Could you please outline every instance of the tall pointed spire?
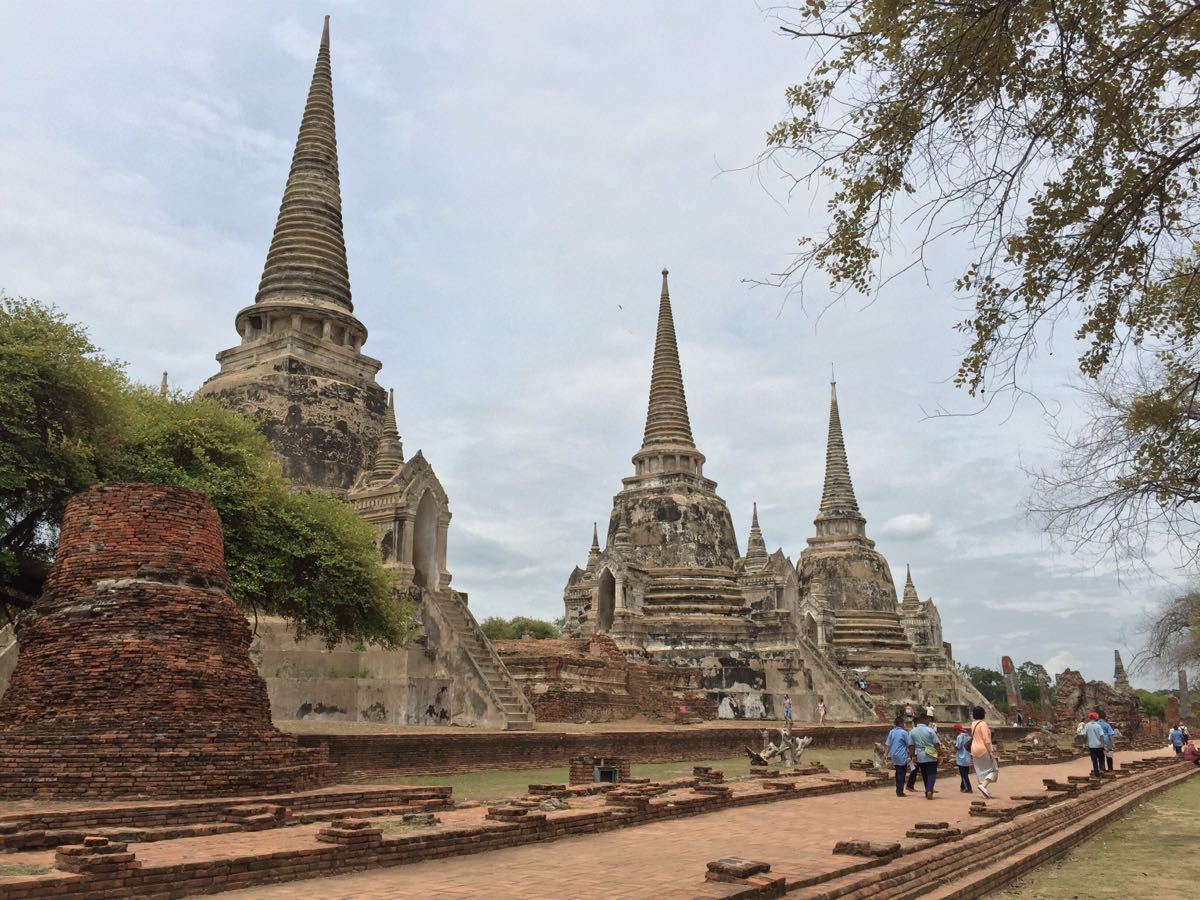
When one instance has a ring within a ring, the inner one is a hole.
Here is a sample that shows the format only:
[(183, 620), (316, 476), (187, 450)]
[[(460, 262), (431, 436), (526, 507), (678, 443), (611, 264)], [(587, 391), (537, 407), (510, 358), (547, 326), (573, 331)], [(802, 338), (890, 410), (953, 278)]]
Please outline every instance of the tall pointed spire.
[(270, 299), (331, 303), (352, 311), (351, 295), (343, 233), (329, 43), (329, 19), (326, 15), (317, 58), (274, 233), (255, 300), (257, 304)]
[(394, 390), (389, 390), (387, 407), (382, 431), (373, 462), (371, 481), (384, 481), (400, 469), (404, 462), (403, 448), (396, 422), (394, 403)]
[(906, 564), (906, 580), (903, 592), (903, 604), (907, 606), (912, 606), (920, 603), (919, 597), (911, 576), (911, 567)]
[[(668, 284), (668, 269), (662, 269), (662, 283), (647, 416), (642, 447), (633, 457), (637, 477), (677, 474), (699, 477), (703, 475), (704, 456), (696, 447), (691, 430), (683, 384)], [(705, 482), (709, 488), (715, 487), (715, 483)]]
[(596, 522), (593, 522), (593, 537), (591, 546), (589, 550), (588, 559), (588, 568), (598, 561), (600, 556), (600, 548), (598, 538), (598, 527)]
[(1114, 680), (1113, 685), (1116, 690), (1128, 693), (1131, 689), (1119, 650), (1114, 649)]
[(668, 285), (668, 269), (662, 269), (662, 284), (647, 417), (644, 435), (643, 448), (660, 445), (695, 447), (686, 402)]
[(756, 501), (753, 505), (752, 523), (747, 542), (746, 563), (748, 568), (761, 568), (768, 561), (768, 555), (765, 543), (759, 524)]
[(824, 484), (819, 513), (815, 521), (818, 535), (860, 536), (865, 538), (865, 520), (858, 507), (851, 480), (841, 424), (835, 382), (831, 382), (831, 395)]

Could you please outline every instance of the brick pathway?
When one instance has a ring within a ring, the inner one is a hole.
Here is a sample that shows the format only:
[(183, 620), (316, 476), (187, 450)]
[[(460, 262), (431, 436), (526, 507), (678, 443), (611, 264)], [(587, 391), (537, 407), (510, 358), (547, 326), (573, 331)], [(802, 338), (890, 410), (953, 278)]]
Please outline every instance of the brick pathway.
[[(832, 845), (841, 839), (900, 840), (917, 821), (966, 821), (972, 795), (959, 794), (957, 774), (939, 779), (940, 790), (932, 802), (919, 795), (900, 800), (889, 787), (870, 791), (781, 801), (603, 833), (449, 859), (227, 893), (228, 897), (281, 898), (319, 897), (340, 900), (383, 898), (565, 898), (658, 898), (690, 896), (701, 886), (706, 862), (728, 855), (805, 867), (812, 874), (842, 867), (847, 858), (832, 856)], [(1003, 770), (995, 794), (1000, 798), (1015, 794), (1041, 793), (1043, 778), (1087, 773), (1087, 760), (1050, 766), (1014, 766)], [(1117, 753), (1117, 761), (1143, 757), (1145, 752)]]

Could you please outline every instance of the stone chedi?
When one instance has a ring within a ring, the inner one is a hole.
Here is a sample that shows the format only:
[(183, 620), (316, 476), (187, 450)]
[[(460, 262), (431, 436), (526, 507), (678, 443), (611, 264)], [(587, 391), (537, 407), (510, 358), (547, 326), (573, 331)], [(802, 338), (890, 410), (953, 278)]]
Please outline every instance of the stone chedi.
[(200, 392), (217, 398), (226, 406), (258, 417), (288, 476), (299, 483), (343, 494), (369, 462), (383, 424), (387, 396), (374, 379), (382, 363), (362, 353), (368, 331), (354, 315), (343, 230), (329, 43), (329, 25), (327, 17), (274, 233), (254, 303), (238, 311), (234, 324), (242, 340), (238, 346), (219, 353), (220, 371), (203, 385)]
[(72, 498), (63, 521), (58, 552), (33, 620), (21, 633), (21, 651), (9, 686), (0, 703), (0, 795), (7, 797), (163, 797), (294, 790), (317, 787), (333, 773), (324, 750), (297, 747), (295, 740), (272, 727), (266, 686), (249, 658), (251, 636), (247, 620), (229, 597), (220, 521), (209, 501), (193, 491), (144, 484), (102, 485)]
[[(629, 657), (700, 670), (702, 686), (723, 716), (757, 718), (781, 715), (783, 694), (790, 694), (799, 717), (814, 717), (817, 700), (824, 699), (831, 719), (870, 720), (886, 714), (885, 705), (910, 700), (939, 706), (941, 714), (962, 717), (971, 704), (990, 706), (956, 671), (942, 640), (941, 622), (932, 601), (920, 601), (910, 575), (900, 604), (887, 562), (868, 537), (850, 476), (835, 388), (831, 392), (825, 483), (814, 533), (796, 566), (779, 550), (769, 554), (755, 505), (745, 557), (740, 555), (729, 511), (704, 471), (706, 460), (694, 441), (686, 403), (667, 276), (664, 269), (643, 445), (633, 457), (634, 473), (615, 497), (603, 548), (595, 536), (585, 566), (573, 570), (564, 592), (567, 631), (575, 638), (607, 633)], [(870, 694), (849, 687), (853, 673), (867, 676)]]
[(267, 680), (273, 710), (278, 719), (324, 719), (419, 724), (454, 724), (531, 728), (534, 713), (468, 611), (465, 595), (453, 591), (446, 560), (450, 514), (447, 494), (421, 451), (407, 459), (396, 423), (395, 398), (375, 382), (381, 363), (361, 353), (367, 330), (353, 314), (342, 222), (327, 16), (278, 220), (255, 301), (235, 316), (242, 344), (217, 355), (222, 369), (200, 389), (227, 407), (257, 416), (286, 473), (298, 486), (332, 493), (348, 501), (373, 529), (383, 563), (396, 574), (396, 590), (418, 601), (421, 632), (409, 648), (393, 651), (343, 645), (330, 650), (316, 639), (294, 640), (283, 619), (259, 619), (253, 656)]

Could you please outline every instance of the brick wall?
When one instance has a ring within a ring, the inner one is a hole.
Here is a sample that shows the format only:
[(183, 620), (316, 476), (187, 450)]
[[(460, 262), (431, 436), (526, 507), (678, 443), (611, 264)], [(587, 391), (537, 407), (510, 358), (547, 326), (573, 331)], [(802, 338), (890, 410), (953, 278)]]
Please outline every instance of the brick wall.
[[(489, 770), (513, 770), (566, 766), (571, 758), (582, 755), (617, 755), (636, 763), (717, 759), (741, 756), (745, 747), (760, 748), (763, 723), (738, 727), (692, 727), (672, 730), (580, 732), (493, 732), (402, 734), (311, 734), (297, 736), (303, 746), (327, 745), (340, 780), (364, 780), (374, 776), (409, 774), (448, 774)], [(884, 739), (891, 725), (800, 726), (798, 733), (814, 737), (806, 758), (819, 758), (820, 748), (868, 748)], [(1019, 740), (1028, 730), (1009, 727), (994, 728), (997, 740)]]

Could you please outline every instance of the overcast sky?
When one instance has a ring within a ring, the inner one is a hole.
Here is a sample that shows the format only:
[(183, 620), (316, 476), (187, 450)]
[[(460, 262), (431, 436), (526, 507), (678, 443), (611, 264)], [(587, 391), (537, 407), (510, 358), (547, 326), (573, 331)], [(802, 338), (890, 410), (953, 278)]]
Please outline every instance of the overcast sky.
[[(939, 407), (975, 413), (979, 405), (949, 385), (962, 345), (952, 327), (966, 309), (951, 287), (965, 259), (949, 249), (926, 277), (902, 279), (880, 297), (829, 303), (825, 284), (810, 282), (807, 305), (746, 283), (783, 267), (799, 235), (816, 231), (824, 218), (820, 190), (780, 203), (781, 186), (746, 172), (783, 109), (783, 89), (801, 74), (803, 55), (752, 2), (248, 3), (9, 3), (0, 8), (0, 173), (0, 289), (58, 304), (139, 379), (193, 389), (217, 370), (213, 354), (236, 343), (233, 314), (253, 300), (284, 183), (325, 13), (332, 14), (332, 55), (346, 235), (355, 311), (371, 332), (365, 351), (383, 361), (380, 383), (396, 389), (399, 426), (409, 455), (423, 448), (451, 497), (450, 568), (477, 615), (558, 617), (566, 576), (585, 559), (593, 520), (605, 521), (642, 436), (661, 268), (667, 265), (694, 435), (730, 508), (742, 548), (755, 499), (767, 543), (796, 559), (812, 532), (822, 482), (830, 367), (834, 364), (852, 475), (869, 531), (902, 584), (907, 561), (922, 597), (935, 597), (957, 659), (997, 668), (1003, 654), (1110, 680), (1113, 648), (1130, 649), (1140, 611), (1170, 588), (1169, 582), (1061, 552), (1021, 512), (1026, 467), (1053, 460), (1049, 423), (1039, 402), (941, 420), (924, 414)], [(1071, 422), (1071, 346), (1059, 344), (1026, 372), (1026, 386)]]

